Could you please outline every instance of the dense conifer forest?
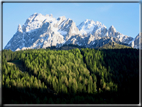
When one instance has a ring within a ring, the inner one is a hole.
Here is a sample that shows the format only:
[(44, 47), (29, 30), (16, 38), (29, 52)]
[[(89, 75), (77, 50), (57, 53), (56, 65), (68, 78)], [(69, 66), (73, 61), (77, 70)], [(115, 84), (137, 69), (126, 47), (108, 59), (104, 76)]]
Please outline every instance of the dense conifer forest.
[(65, 50), (38, 49), (11, 52), (11, 50), (3, 50), (2, 53), (2, 100), (3, 104), (138, 104), (139, 102), (139, 50), (130, 48), (122, 49), (103, 49), (99, 50), (95, 49), (83, 48), (80, 49), (76, 48), (77, 49)]

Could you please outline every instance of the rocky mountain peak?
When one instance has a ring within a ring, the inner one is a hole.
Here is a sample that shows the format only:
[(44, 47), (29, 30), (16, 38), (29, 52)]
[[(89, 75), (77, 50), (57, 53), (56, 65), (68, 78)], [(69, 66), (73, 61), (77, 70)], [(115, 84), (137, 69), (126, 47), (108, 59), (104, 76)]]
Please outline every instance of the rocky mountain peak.
[(87, 19), (83, 22), (86, 24), (93, 24), (94, 22), (94, 21), (90, 19)]
[(61, 17), (57, 18), (58, 21), (62, 20), (60, 21), (66, 20), (66, 17), (64, 16), (59, 16)]
[(53, 15), (51, 14), (48, 16), (53, 17)]
[(131, 44), (131, 47), (139, 49), (138, 48), (140, 47), (142, 50), (142, 33), (140, 33), (135, 37), (136, 38), (132, 40), (134, 41), (131, 41), (130, 46)]
[(109, 29), (110, 32), (116, 32), (116, 30), (114, 26), (112, 24)]
[(23, 32), (22, 29), (21, 25), (19, 23), (17, 30), (19, 32)]

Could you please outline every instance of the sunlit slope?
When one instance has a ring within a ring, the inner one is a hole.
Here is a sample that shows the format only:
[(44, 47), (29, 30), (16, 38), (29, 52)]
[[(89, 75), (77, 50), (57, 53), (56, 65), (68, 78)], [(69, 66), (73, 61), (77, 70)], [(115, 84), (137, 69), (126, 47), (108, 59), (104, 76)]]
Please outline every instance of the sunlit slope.
[(118, 44), (115, 42), (108, 42), (110, 43), (106, 44), (99, 48), (100, 49), (120, 49), (129, 48), (133, 48), (128, 46), (127, 46), (119, 44)]

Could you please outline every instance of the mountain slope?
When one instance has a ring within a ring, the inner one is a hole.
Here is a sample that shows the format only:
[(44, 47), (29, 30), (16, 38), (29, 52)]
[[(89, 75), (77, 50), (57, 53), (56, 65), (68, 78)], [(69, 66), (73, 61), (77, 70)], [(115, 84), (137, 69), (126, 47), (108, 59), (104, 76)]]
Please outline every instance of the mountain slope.
[(109, 43), (104, 45), (99, 48), (100, 49), (118, 49), (127, 48), (131, 48), (131, 47), (119, 44), (118, 44), (114, 42), (109, 42)]
[(132, 39), (134, 40), (129, 43), (131, 47), (138, 49), (139, 49), (139, 47), (140, 45), (142, 49), (142, 36), (141, 38), (142, 34), (142, 32), (140, 35), (140, 33), (134, 38), (136, 39)]

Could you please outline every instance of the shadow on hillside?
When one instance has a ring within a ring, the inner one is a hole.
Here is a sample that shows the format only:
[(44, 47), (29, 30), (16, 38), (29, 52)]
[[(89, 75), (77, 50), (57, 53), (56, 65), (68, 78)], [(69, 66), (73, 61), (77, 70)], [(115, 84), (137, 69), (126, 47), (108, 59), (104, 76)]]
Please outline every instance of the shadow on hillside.
[[(127, 104), (134, 102), (138, 102), (139, 100), (139, 61), (139, 50), (135, 49), (131, 49), (125, 48), (127, 49), (94, 49), (96, 50), (100, 50), (105, 53), (107, 54), (110, 53), (116, 53), (112, 55), (116, 55), (117, 53), (121, 53), (120, 56), (122, 56), (126, 55), (130, 53), (132, 53), (131, 56), (133, 56), (132, 58), (126, 61), (124, 59), (118, 59), (115, 61), (121, 61), (123, 60), (123, 63), (119, 62), (121, 63), (121, 66), (116, 66), (114, 67), (115, 63), (110, 64), (109, 59), (109, 57), (103, 56), (103, 58), (105, 62), (104, 67), (107, 68), (107, 72), (109, 72), (108, 69), (109, 69), (108, 67), (112, 68), (116, 68), (110, 71), (114, 75), (111, 78), (114, 83), (117, 84), (117, 92), (113, 92), (114, 95), (117, 95), (114, 97), (119, 98), (116, 100), (120, 100), (117, 102), (122, 103), (129, 103)], [(99, 73), (95, 73), (95, 74), (97, 78), (97, 90), (98, 92), (100, 87), (101, 88), (100, 84), (101, 76), (100, 78)], [(122, 79), (119, 80), (115, 78), (118, 76), (121, 76), (123, 75)], [(132, 64), (133, 57), (134, 58), (136, 58), (137, 62)], [(88, 65), (87, 68), (90, 72), (90, 73), (94, 73), (91, 70), (91, 69)], [(83, 58), (84, 63), (86, 63), (85, 57), (84, 57)], [(81, 54), (84, 56), (84, 54), (83, 50), (82, 52), (81, 50)], [(117, 69), (117, 73), (113, 72)], [(126, 67), (128, 69), (123, 69)], [(106, 95), (106, 92), (104, 92), (105, 94), (103, 95)], [(111, 55), (110, 57), (112, 57)], [(112, 58), (111, 60), (113, 60)], [(118, 63), (117, 65), (119, 65)], [(119, 67), (119, 71), (118, 69)], [(108, 95), (109, 97), (109, 94)]]
[(25, 65), (24, 67), (24, 62), (20, 60), (12, 60), (14, 61), (9, 61), (9, 63), (14, 63), (12, 64), (16, 65), (17, 69), (18, 67), (20, 71), (25, 72), (26, 70)]
[(6, 85), (4, 88), (3, 86), (3, 91), (2, 100), (3, 104), (38, 104), (137, 104), (139, 103), (137, 95), (133, 96), (133, 94), (127, 93), (110, 92), (108, 91), (100, 93), (92, 94), (83, 93), (71, 94), (60, 93), (56, 95), (47, 91), (47, 89), (29, 88), (20, 88), (14, 87), (8, 88)]

